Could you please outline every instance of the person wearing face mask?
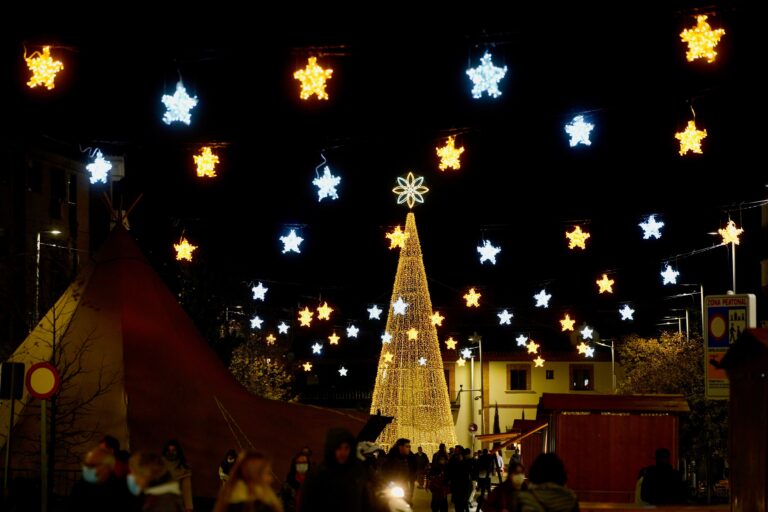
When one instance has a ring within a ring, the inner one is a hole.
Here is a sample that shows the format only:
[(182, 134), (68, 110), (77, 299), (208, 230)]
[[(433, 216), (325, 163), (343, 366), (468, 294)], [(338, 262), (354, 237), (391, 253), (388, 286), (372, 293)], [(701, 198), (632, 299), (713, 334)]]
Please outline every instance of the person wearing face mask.
[(305, 453), (299, 452), (292, 460), (288, 474), (281, 490), (281, 497), (285, 512), (295, 512), (300, 509), (301, 499), (301, 489), (309, 469), (309, 459)]
[(191, 469), (187, 462), (183, 451), (178, 441), (174, 440), (168, 440), (163, 447), (162, 456), (166, 468), (170, 473), (173, 480), (177, 481), (180, 485), (185, 509), (188, 512), (193, 511), (193, 501), (191, 477)]
[(237, 456), (237, 452), (232, 449), (227, 451), (224, 459), (221, 463), (218, 469), (219, 478), (223, 486), (226, 481), (228, 480), (230, 472), (236, 460)]
[(525, 469), (521, 463), (516, 463), (509, 467), (508, 475), (506, 480), (492, 491), (482, 505), (481, 512), (515, 512), (518, 508), (518, 493), (522, 490), (528, 489), (525, 483)]
[(184, 506), (178, 481), (174, 481), (163, 460), (159, 455), (145, 452), (139, 452), (130, 457), (129, 462), (131, 473), (127, 475), (126, 486), (133, 496), (145, 495), (141, 508), (142, 512), (184, 512)]
[(125, 481), (115, 476), (114, 471), (115, 460), (112, 454), (105, 448), (95, 448), (87, 453), (84, 458), (82, 468), (82, 478), (72, 488), (66, 509), (73, 512), (83, 512), (111, 510), (119, 512), (126, 512), (136, 505), (127, 490)]

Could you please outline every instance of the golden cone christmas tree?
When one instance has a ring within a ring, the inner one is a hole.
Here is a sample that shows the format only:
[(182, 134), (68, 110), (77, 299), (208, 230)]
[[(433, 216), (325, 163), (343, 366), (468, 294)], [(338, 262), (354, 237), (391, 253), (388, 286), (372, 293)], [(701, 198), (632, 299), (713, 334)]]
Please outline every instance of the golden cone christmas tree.
[[(456, 444), (456, 436), (436, 329), (431, 319), (433, 313), (415, 220), (414, 213), (407, 213), (405, 245), (401, 250), (385, 331), (391, 335), (391, 341), (382, 345), (371, 407), (371, 415), (380, 410), (382, 415), (395, 417), (393, 422), (387, 426), (378, 439), (378, 444), (390, 448), (398, 438), (408, 438), (414, 447), (421, 446), (428, 455), (436, 452), (440, 443), (452, 446)], [(404, 314), (400, 314), (391, 306), (400, 299), (407, 304)]]

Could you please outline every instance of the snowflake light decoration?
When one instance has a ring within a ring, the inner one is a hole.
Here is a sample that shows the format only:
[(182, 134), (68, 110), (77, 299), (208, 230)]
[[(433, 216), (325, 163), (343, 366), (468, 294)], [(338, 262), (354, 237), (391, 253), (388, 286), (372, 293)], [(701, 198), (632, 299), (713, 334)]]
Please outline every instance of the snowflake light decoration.
[(507, 66), (501, 67), (495, 66), (492, 61), (492, 55), (486, 51), (477, 67), (467, 69), (466, 73), (472, 82), (473, 86), (471, 93), (473, 98), (480, 99), (485, 91), (490, 97), (497, 98), (502, 94), (498, 87), (498, 82), (506, 76)]
[(174, 122), (180, 122), (189, 125), (191, 121), (191, 115), (190, 111), (197, 105), (198, 101), (197, 97), (189, 96), (182, 82), (178, 81), (174, 95), (163, 95), (161, 100), (167, 109), (163, 117), (163, 122), (168, 125)]
[(397, 204), (401, 204), (406, 203), (411, 210), (416, 203), (424, 204), (424, 196), (430, 189), (423, 185), (424, 177), (422, 176), (416, 178), (412, 172), (409, 172), (405, 178), (397, 177), (398, 185), (391, 190), (397, 195)]

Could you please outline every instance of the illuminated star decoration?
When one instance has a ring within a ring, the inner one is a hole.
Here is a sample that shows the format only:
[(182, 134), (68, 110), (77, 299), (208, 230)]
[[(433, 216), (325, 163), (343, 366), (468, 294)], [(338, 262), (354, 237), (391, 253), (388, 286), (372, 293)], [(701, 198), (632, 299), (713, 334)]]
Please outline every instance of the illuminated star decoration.
[(387, 332), (383, 332), (385, 333), (381, 336), (382, 343), (390, 343), (392, 338), (391, 334)]
[(303, 242), (303, 238), (296, 235), (296, 229), (291, 229), (288, 235), (280, 237), (280, 240), (283, 244), (282, 254), (290, 252), (300, 253), (300, 244)]
[(398, 296), (398, 300), (391, 304), (395, 315), (405, 315), (407, 307), (410, 305), (404, 301), (401, 296)]
[(543, 367), (546, 361), (540, 355), (535, 359), (533, 360), (535, 364), (535, 367)]
[(587, 339), (592, 339), (593, 337), (593, 332), (594, 330), (588, 326), (585, 326), (580, 332), (582, 338), (586, 340)]
[(674, 137), (680, 141), (680, 146), (679, 155), (684, 155), (689, 151), (693, 153), (702, 154), (701, 142), (707, 135), (706, 129), (702, 130), (697, 130), (696, 125), (694, 120), (689, 120), (686, 129), (682, 132), (677, 132)]
[(665, 270), (659, 274), (662, 276), (664, 285), (669, 284), (677, 284), (677, 278), (681, 272), (675, 270), (667, 263)]
[(391, 233), (386, 233), (386, 238), (390, 239), (390, 244), (389, 249), (400, 248), (404, 248), (405, 242), (409, 235), (409, 234), (402, 231), (398, 224)]
[(595, 283), (599, 286), (599, 294), (606, 293), (613, 293), (612, 285), (616, 282), (613, 280), (608, 278), (607, 274), (603, 274), (602, 278)]
[(318, 320), (329, 320), (330, 316), (334, 309), (329, 306), (326, 301), (322, 305), (317, 308), (318, 316)]
[(479, 300), (482, 294), (477, 293), (474, 288), (470, 288), (470, 291), (462, 297), (465, 299), (467, 307), (479, 307)]
[(259, 316), (255, 315), (250, 321), (251, 325), (251, 328), (256, 329), (261, 329), (261, 328), (263, 321)]
[(635, 310), (631, 308), (628, 304), (625, 304), (619, 311), (619, 312), (621, 316), (621, 320), (634, 320), (633, 317)]
[(278, 325), (278, 330), (279, 334), (287, 334), (289, 327), (284, 321), (280, 321), (282, 322)]
[(517, 345), (518, 347), (522, 347), (526, 346), (528, 341), (528, 337), (524, 335), (520, 334), (516, 339)]
[(321, 354), (323, 346), (322, 345), (322, 344), (316, 342), (316, 343), (313, 344), (312, 347), (313, 354)]
[(307, 362), (302, 365), (305, 372), (307, 372), (311, 371), (312, 367), (312, 364), (309, 362)]
[(464, 147), (456, 148), (455, 145), (455, 136), (449, 136), (446, 142), (445, 146), (436, 148), (437, 155), (441, 160), (438, 167), (442, 172), (449, 168), (457, 171), (461, 167), (460, 160), (460, 156), (464, 151)]
[(392, 362), (394, 357), (395, 356), (391, 353), (388, 352), (383, 354), (386, 363), (387, 362)]
[(299, 313), (299, 318), (300, 326), (310, 327), (314, 314), (307, 306), (301, 311)]
[(341, 367), (340, 367), (338, 371), (340, 376), (344, 376), (343, 377), (347, 376), (348, 370), (343, 366)]
[(427, 360), (426, 358), (422, 356), (418, 360), (419, 365), (422, 366), (426, 366)]
[(472, 96), (477, 99), (482, 97), (484, 91), (491, 97), (496, 98), (502, 94), (498, 87), (498, 82), (506, 76), (507, 66), (501, 67), (495, 66), (492, 62), (492, 57), (489, 52), (485, 52), (484, 56), (481, 58), (480, 65), (475, 68), (470, 68), (465, 71), (473, 84)]
[(406, 178), (401, 177), (397, 177), (398, 185), (391, 190), (397, 195), (397, 204), (401, 204), (406, 203), (411, 210), (416, 203), (424, 204), (424, 199), (423, 195), (427, 193), (430, 189), (423, 185), (424, 177), (422, 176), (416, 178), (412, 172), (409, 172)]
[(456, 364), (460, 367), (464, 367), (466, 363), (466, 360), (462, 358), (461, 358), (457, 360)]
[(513, 314), (511, 313), (506, 309), (505, 309), (500, 312), (496, 314), (499, 319), (499, 325), (511, 325), (511, 319), (513, 318)]
[(470, 349), (468, 348), (464, 348), (461, 352), (461, 354), (462, 358), (467, 359), (471, 358), (472, 357), (472, 353)]
[(574, 117), (570, 123), (565, 125), (565, 131), (570, 137), (569, 144), (571, 148), (581, 144), (588, 146), (591, 145), (590, 136), (590, 131), (594, 128), (594, 124), (585, 122), (582, 114)]
[(739, 237), (744, 230), (741, 228), (737, 228), (733, 220), (729, 220), (727, 226), (722, 229), (718, 229), (718, 233), (722, 236), (722, 244), (725, 245), (732, 243), (738, 246), (740, 242)]
[(656, 220), (654, 215), (649, 215), (645, 222), (638, 223), (640, 228), (644, 231), (643, 235), (643, 239), (649, 239), (652, 237), (659, 239), (661, 236), (661, 229), (664, 225), (664, 222), (660, 222)]
[(35, 51), (29, 56), (24, 55), (26, 63), (32, 75), (27, 83), (28, 87), (33, 88), (39, 86), (45, 86), (49, 91), (55, 87), (55, 82), (56, 74), (63, 69), (63, 65), (61, 61), (54, 60), (50, 54), (50, 46), (44, 46), (41, 52)]
[(359, 328), (353, 325), (351, 325), (346, 328), (347, 337), (352, 338), (358, 338)]
[(447, 349), (454, 350), (455, 350), (457, 342), (456, 340), (455, 340), (451, 337), (449, 337), (445, 342)]
[(294, 79), (299, 80), (301, 84), (300, 99), (307, 100), (314, 94), (320, 99), (327, 100), (329, 97), (326, 91), (326, 80), (330, 79), (334, 69), (324, 69), (318, 65), (316, 57), (309, 57), (308, 62), (305, 68), (295, 71), (294, 75)]
[(367, 309), (367, 310), (369, 314), (369, 319), (373, 320), (374, 319), (380, 320), (380, 316), (383, 311), (383, 310), (376, 305), (374, 303), (374, 305)]
[(338, 342), (340, 338), (334, 331), (330, 336), (328, 336), (329, 341), (330, 345), (338, 345)]
[(587, 347), (584, 354), (586, 358), (593, 358), (594, 354), (594, 347)]
[(108, 161), (104, 159), (101, 151), (97, 150), (94, 156), (94, 161), (86, 166), (87, 171), (91, 174), (89, 183), (94, 184), (98, 182), (106, 183), (107, 178), (107, 174), (112, 168), (112, 164)]
[(580, 226), (577, 225), (572, 232), (566, 232), (565, 235), (569, 242), (568, 249), (573, 249), (577, 247), (583, 250), (586, 248), (585, 241), (591, 237), (591, 234), (587, 232), (583, 232)]
[(445, 317), (441, 315), (439, 311), (437, 311), (433, 313), (434, 314), (430, 317), (433, 325), (438, 326), (442, 326), (442, 322), (444, 321)]
[(686, 53), (686, 58), (690, 62), (700, 58), (706, 58), (708, 63), (713, 63), (717, 55), (715, 48), (718, 44), (721, 37), (725, 34), (725, 30), (721, 28), (712, 31), (710, 26), (706, 21), (709, 16), (703, 15), (697, 15), (697, 25), (689, 29), (684, 29), (680, 36), (682, 41), (688, 44), (688, 49)]
[(414, 328), (412, 328), (407, 331), (408, 340), (411, 341), (416, 341), (418, 338), (418, 330)]
[(589, 347), (583, 340), (576, 348), (577, 348), (579, 354), (586, 354), (586, 352)]
[(270, 345), (274, 345), (276, 338), (272, 333), (269, 333), (266, 337), (267, 344)]
[(163, 122), (168, 125), (174, 122), (180, 122), (189, 125), (191, 121), (191, 116), (190, 112), (198, 103), (197, 96), (193, 97), (189, 96), (182, 82), (180, 80), (177, 84), (175, 93), (172, 95), (163, 95), (161, 100), (167, 109), (163, 117)]
[(527, 349), (529, 354), (533, 354), (537, 353), (540, 346), (539, 344), (532, 340), (530, 340), (528, 344), (526, 346)]
[(569, 314), (566, 313), (564, 318), (559, 321), (561, 325), (562, 329), (561, 328), (562, 332), (569, 331), (573, 331), (574, 329), (575, 320), (570, 318)]
[(198, 247), (190, 244), (185, 237), (181, 237), (179, 244), (174, 244), (173, 246), (176, 252), (176, 259), (180, 261), (181, 260), (192, 261), (192, 254)]
[(264, 285), (259, 281), (257, 286), (252, 287), (253, 299), (256, 300), (264, 301), (266, 293), (268, 290), (268, 288), (263, 286)]
[(480, 264), (484, 263), (485, 261), (489, 261), (495, 265), (496, 263), (496, 255), (501, 251), (500, 247), (493, 246), (491, 242), (485, 240), (483, 246), (478, 246), (477, 251), (480, 255)]
[(215, 177), (217, 176), (215, 168), (220, 161), (218, 156), (212, 152), (212, 148), (206, 146), (201, 149), (201, 153), (198, 155), (192, 155), (197, 168), (196, 172), (198, 177), (209, 178)]
[(332, 174), (328, 166), (325, 166), (323, 173), (321, 176), (315, 178), (312, 182), (318, 189), (319, 202), (328, 197), (335, 200), (338, 199), (338, 194), (336, 187), (341, 183), (341, 177)]
[(536, 302), (536, 307), (548, 308), (549, 304), (549, 300), (550, 300), (552, 296), (551, 294), (547, 294), (545, 289), (542, 289), (539, 293), (534, 295)]

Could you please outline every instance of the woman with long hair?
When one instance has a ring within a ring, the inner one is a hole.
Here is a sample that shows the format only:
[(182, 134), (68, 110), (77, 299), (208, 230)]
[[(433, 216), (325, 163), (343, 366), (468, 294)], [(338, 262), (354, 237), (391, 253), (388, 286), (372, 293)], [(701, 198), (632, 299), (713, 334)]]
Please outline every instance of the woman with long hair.
[(274, 479), (270, 462), (262, 453), (251, 451), (241, 453), (230, 472), (229, 478), (221, 490), (212, 512), (283, 512), (283, 506), (271, 486)]

